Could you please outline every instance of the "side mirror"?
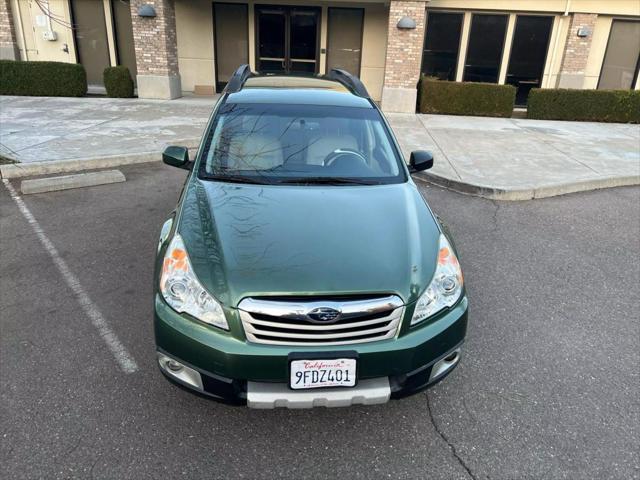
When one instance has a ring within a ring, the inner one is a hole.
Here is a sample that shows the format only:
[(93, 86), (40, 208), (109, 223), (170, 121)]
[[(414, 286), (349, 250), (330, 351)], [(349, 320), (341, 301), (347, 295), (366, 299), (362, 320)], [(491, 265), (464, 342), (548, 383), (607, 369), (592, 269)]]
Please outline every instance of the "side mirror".
[(410, 172), (412, 173), (421, 171), (429, 169), (433, 166), (433, 156), (430, 152), (426, 151), (419, 150), (417, 151), (413, 151), (410, 156)]
[(168, 165), (189, 170), (191, 169), (191, 164), (189, 161), (188, 149), (186, 147), (178, 146), (168, 146), (164, 151), (162, 155), (163, 162)]

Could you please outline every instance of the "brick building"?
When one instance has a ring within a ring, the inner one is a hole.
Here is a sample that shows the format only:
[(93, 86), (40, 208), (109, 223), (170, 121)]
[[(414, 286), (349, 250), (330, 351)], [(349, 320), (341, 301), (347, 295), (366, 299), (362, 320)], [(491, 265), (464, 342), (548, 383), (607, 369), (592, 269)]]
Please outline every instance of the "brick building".
[(127, 65), (136, 79), (140, 98), (175, 98), (186, 92), (209, 95), (221, 91), (233, 70), (241, 63), (249, 63), (253, 70), (263, 72), (298, 72), (321, 74), (334, 67), (344, 68), (360, 76), (372, 95), (388, 111), (414, 111), (416, 100), (416, 85), (421, 73), (451, 81), (477, 81), (515, 85), (518, 89), (518, 102), (524, 103), (531, 87), (566, 88), (639, 89), (638, 73), (640, 53), (640, 0), (371, 0), (355, 2), (348, 0), (313, 1), (197, 0), (0, 0), (0, 57), (13, 59), (79, 62), (86, 67), (91, 92), (102, 91), (102, 70), (108, 65)]

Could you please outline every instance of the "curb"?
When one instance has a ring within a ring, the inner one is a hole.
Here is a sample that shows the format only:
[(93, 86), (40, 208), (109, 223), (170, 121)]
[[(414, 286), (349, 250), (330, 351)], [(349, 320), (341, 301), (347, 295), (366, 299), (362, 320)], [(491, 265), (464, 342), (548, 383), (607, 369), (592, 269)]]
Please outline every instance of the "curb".
[[(557, 196), (572, 193), (615, 187), (640, 185), (640, 175), (634, 175), (604, 178), (561, 184), (544, 186), (536, 188), (514, 189), (477, 185), (442, 177), (432, 173), (420, 173), (412, 177), (416, 180), (439, 186), (459, 193), (482, 197), (493, 200), (512, 201), (520, 201)], [(161, 161), (161, 152), (150, 152), (126, 155), (118, 155), (96, 158), (92, 158), (0, 165), (0, 178), (6, 179), (36, 176), (107, 168), (140, 163), (157, 162)]]
[(640, 185), (640, 175), (634, 175), (604, 178), (561, 184), (549, 185), (536, 188), (514, 189), (508, 189), (472, 184), (439, 176), (432, 173), (422, 173), (414, 176), (415, 180), (436, 185), (459, 193), (482, 197), (492, 200), (511, 201), (521, 201), (551, 197), (574, 193), (615, 187)]
[(125, 182), (127, 178), (118, 170), (103, 170), (98, 171), (67, 175), (23, 180), (20, 187), (21, 193), (24, 195), (57, 191), (116, 183)]
[[(64, 173), (107, 168), (125, 165), (161, 161), (161, 151), (154, 151), (132, 154), (62, 160), (27, 163), (20, 163), (0, 165), (0, 178), (4, 179), (17, 178)], [(186, 145), (193, 154), (198, 147), (198, 140), (187, 140), (177, 141), (177, 143)]]
[(158, 152), (125, 155), (118, 155), (105, 157), (67, 160), (12, 164), (0, 166), (0, 177), (4, 179), (36, 176), (63, 173), (112, 167), (131, 164), (159, 161), (161, 156)]

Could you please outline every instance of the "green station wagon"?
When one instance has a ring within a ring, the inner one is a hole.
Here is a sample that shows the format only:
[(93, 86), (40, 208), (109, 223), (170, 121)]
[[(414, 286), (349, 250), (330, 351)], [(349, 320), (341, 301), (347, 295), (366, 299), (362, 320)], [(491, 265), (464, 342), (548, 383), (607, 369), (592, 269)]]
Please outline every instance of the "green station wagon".
[(339, 69), (318, 77), (254, 75), (246, 64), (234, 73), (215, 107), (194, 160), (190, 161), (186, 147), (168, 147), (163, 154), (164, 163), (190, 170), (176, 210), (162, 228), (157, 254), (154, 301), (157, 357), (161, 371), (173, 382), (212, 398), (256, 408), (334, 406), (381, 403), (417, 392), (444, 378), (458, 363), (467, 325), (467, 302), (461, 269), (452, 242), (412, 180), (409, 174), (432, 167), (433, 158), (427, 151), (412, 152), (408, 168), (388, 124), (358, 79)]

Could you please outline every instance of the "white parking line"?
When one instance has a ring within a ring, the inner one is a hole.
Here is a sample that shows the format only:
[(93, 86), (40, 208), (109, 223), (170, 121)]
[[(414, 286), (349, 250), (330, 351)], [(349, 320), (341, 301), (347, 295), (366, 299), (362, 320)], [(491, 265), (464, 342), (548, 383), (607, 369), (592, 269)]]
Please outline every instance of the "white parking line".
[(78, 302), (109, 348), (120, 368), (127, 374), (136, 372), (138, 368), (137, 363), (118, 338), (102, 314), (81, 285), (79, 280), (61, 257), (56, 248), (46, 235), (40, 225), (7, 179), (2, 180), (10, 195), (17, 205), (19, 210), (32, 228), (45, 249), (49, 254), (64, 280), (75, 295)]

